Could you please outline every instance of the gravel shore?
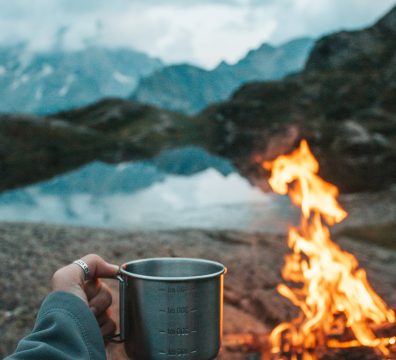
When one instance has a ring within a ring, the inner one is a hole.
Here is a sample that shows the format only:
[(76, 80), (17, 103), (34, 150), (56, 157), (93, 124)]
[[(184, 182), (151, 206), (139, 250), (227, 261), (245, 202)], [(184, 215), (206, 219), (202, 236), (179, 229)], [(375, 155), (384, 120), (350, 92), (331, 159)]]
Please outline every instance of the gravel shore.
[[(225, 333), (268, 332), (277, 322), (292, 318), (296, 313), (296, 308), (276, 292), (276, 285), (281, 281), (280, 274), (284, 254), (287, 250), (285, 236), (243, 232), (188, 230), (137, 233), (109, 231), (38, 224), (0, 223), (0, 332), (2, 336), (0, 340), (0, 358), (13, 351), (18, 340), (31, 330), (36, 314), (42, 300), (50, 290), (51, 276), (56, 269), (88, 253), (97, 253), (112, 262), (119, 264), (132, 259), (160, 256), (178, 256), (201, 257), (223, 262), (228, 268), (225, 284), (225, 304), (224, 329)], [(379, 247), (340, 236), (337, 240), (343, 248), (354, 253), (368, 273), (369, 278), (373, 286), (389, 305), (396, 308), (396, 251)], [(112, 344), (108, 349), (108, 359), (124, 359), (122, 346)], [(237, 352), (223, 352), (218, 359), (241, 359), (245, 356)], [(109, 281), (117, 299), (117, 283)]]

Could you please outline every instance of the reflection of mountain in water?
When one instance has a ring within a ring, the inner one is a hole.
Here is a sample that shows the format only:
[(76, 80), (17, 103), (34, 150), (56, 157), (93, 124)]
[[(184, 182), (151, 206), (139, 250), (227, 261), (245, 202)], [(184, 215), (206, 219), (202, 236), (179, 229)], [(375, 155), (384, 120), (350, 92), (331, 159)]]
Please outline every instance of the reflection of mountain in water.
[[(6, 192), (0, 195), (0, 220), (44, 222), (101, 227), (147, 229), (180, 228), (180, 227), (254, 229), (258, 230), (271, 224), (277, 211), (283, 211), (282, 201), (274, 201), (275, 197), (263, 193), (237, 174), (229, 161), (212, 155), (201, 149), (192, 147), (187, 147), (165, 152), (150, 161), (129, 162), (116, 165), (111, 165), (100, 162), (93, 162), (74, 171), (41, 183), (18, 190)], [(270, 229), (276, 230), (283, 226), (280, 222)], [(265, 222), (260, 221), (264, 216)]]
[(41, 193), (68, 195), (79, 193), (86, 193), (94, 195), (102, 195), (120, 193), (131, 193), (145, 188), (158, 182), (164, 181), (169, 174), (182, 175), (190, 175), (209, 168), (215, 169), (221, 174), (227, 175), (235, 171), (230, 161), (210, 154), (204, 150), (196, 147), (185, 147), (177, 149), (165, 151), (158, 156), (150, 160), (145, 161), (129, 162), (122, 163), (115, 165), (108, 164), (98, 161), (92, 162), (76, 170), (41, 183), (37, 185)]

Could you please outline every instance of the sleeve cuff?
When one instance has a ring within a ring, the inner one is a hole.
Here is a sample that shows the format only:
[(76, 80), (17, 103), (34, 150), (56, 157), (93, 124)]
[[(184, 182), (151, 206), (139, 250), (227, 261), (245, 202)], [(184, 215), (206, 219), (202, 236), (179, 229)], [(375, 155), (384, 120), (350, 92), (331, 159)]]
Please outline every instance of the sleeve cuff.
[(101, 350), (105, 353), (104, 341), (97, 321), (93, 314), (85, 302), (77, 296), (67, 292), (57, 291), (48, 295), (44, 301), (38, 313), (38, 318), (44, 317), (49, 313), (60, 309), (70, 313), (78, 324), (87, 347), (92, 349)]

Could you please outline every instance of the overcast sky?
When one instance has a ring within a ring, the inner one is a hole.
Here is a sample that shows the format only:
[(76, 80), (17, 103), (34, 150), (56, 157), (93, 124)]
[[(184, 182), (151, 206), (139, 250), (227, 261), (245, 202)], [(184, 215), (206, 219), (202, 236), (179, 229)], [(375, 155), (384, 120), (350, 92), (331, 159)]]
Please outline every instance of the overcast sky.
[(355, 29), (371, 24), (396, 4), (396, 0), (211, 0), (25, 0), (0, 0), (0, 43), (12, 43), (27, 39), (33, 49), (47, 49), (53, 46), (63, 46), (67, 48), (79, 48), (88, 43), (92, 43), (115, 47), (120, 46), (131, 47), (161, 58), (168, 63), (188, 62), (210, 68), (222, 60), (234, 62), (243, 56), (249, 49), (257, 47), (264, 42), (278, 44), (297, 37), (306, 36), (317, 37), (324, 34), (342, 29)]

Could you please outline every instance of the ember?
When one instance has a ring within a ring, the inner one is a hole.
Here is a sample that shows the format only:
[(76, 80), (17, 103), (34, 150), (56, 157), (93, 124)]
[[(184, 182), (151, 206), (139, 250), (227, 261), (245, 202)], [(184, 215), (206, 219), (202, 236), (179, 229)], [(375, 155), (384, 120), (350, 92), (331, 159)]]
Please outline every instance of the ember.
[(302, 214), (300, 227), (290, 227), (288, 238), (288, 245), (292, 252), (286, 256), (281, 276), (288, 282), (298, 283), (295, 288), (284, 284), (278, 285), (277, 290), (301, 310), (299, 316), (290, 322), (281, 323), (272, 332), (270, 336), (272, 351), (272, 357), (280, 359), (286, 358), (308, 360), (317, 359), (320, 351), (327, 348), (340, 348), (362, 346), (374, 348), (385, 356), (390, 355), (390, 347), (396, 343), (396, 336), (381, 337), (376, 335), (374, 327), (395, 322), (395, 314), (374, 291), (368, 282), (365, 270), (359, 267), (357, 259), (351, 254), (343, 250), (331, 240), (329, 230), (325, 223), (331, 225), (342, 221), (348, 215), (337, 201), (338, 191), (337, 187), (325, 181), (318, 176), (319, 165), (309, 148), (307, 143), (304, 139), (297, 150), (288, 155), (283, 155), (271, 162), (264, 162), (263, 167), (272, 171), (269, 183), (273, 190), (280, 194), (289, 194), (293, 203), (301, 208)]

